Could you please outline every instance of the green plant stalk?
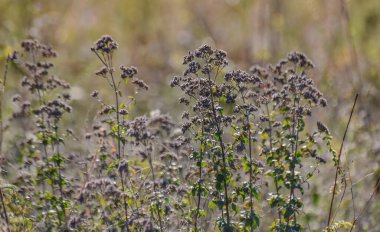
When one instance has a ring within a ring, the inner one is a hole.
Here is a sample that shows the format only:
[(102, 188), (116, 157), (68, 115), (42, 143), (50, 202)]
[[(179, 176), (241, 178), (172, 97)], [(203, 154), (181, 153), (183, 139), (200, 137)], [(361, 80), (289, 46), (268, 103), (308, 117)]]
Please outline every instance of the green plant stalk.
[[(50, 167), (50, 163), (49, 159), (48, 148), (47, 138), (48, 136), (46, 132), (46, 128), (45, 121), (44, 113), (42, 113), (41, 116), (41, 125), (38, 127), (42, 128), (42, 146), (46, 167), (48, 168)], [(44, 92), (37, 88), (37, 92), (38, 102), (40, 106), (42, 106), (46, 103), (44, 99)], [(31, 51), (32, 57), (32, 62), (36, 64), (36, 56), (35, 51)], [(45, 184), (45, 182), (44, 180), (42, 183), (42, 190), (45, 195), (46, 190)], [(33, 80), (36, 86), (39, 86), (40, 83), (39, 83), (38, 79), (33, 77)], [(61, 225), (61, 219), (58, 214), (59, 225)], [(53, 195), (54, 193), (54, 186), (51, 186), (52, 190)], [(45, 181), (46, 179), (45, 173), (43, 177)], [(53, 183), (54, 183), (54, 179), (51, 179), (52, 182)], [(49, 128), (49, 124), (47, 121), (48, 126)], [(48, 178), (52, 177), (50, 176)], [(57, 211), (58, 213), (58, 208)]]
[[(273, 149), (272, 132), (272, 122), (270, 116), (269, 108), (268, 103), (264, 104), (266, 105), (267, 116), (269, 120), (269, 138), (270, 148), (270, 152), (271, 154)], [(279, 190), (280, 188), (278, 182), (278, 178), (276, 174), (274, 178), (276, 193), (277, 197), (279, 197)], [(279, 207), (277, 207), (278, 217), (279, 217), (279, 221), (281, 224), (282, 218), (281, 212)], [(275, 164), (273, 167), (275, 168)]]
[[(220, 124), (217, 119), (216, 111), (215, 106), (212, 88), (211, 83), (211, 78), (210, 74), (208, 74), (209, 88), (211, 100), (211, 103), (212, 111), (215, 123), (217, 127), (217, 131), (220, 135), (218, 137), (219, 143), (221, 148), (222, 156), (223, 167), (223, 171), (226, 176), (227, 173), (227, 165), (224, 148), (224, 145), (222, 137), (222, 132)], [(227, 224), (229, 228), (230, 226), (230, 220), (229, 209), (228, 190), (227, 181), (225, 177), (224, 178), (224, 197), (226, 209)]]
[[(112, 69), (112, 56), (108, 53), (106, 58), (104, 55), (100, 56), (97, 51), (93, 51), (98, 58), (104, 65), (109, 70), (111, 78), (111, 83), (108, 78), (106, 78), (111, 87), (114, 92), (116, 107), (117, 132), (117, 158), (120, 162), (121, 156), (121, 137), (120, 126), (119, 99), (118, 87), (116, 84)], [(125, 219), (127, 225), (126, 226), (127, 232), (129, 231), (128, 218), (128, 212), (127, 208), (128, 206), (126, 200), (125, 191), (126, 187), (125, 186), (123, 174), (121, 170), (119, 170), (119, 174), (121, 181), (123, 196), (124, 215)]]
[[(246, 123), (248, 127), (248, 137), (249, 155), (249, 163), (250, 161), (249, 168), (249, 181), (250, 195), (249, 193), (250, 201), (250, 218), (254, 213), (254, 209), (252, 192), (253, 184), (253, 172), (252, 167), (253, 163), (252, 154), (252, 145), (251, 130), (251, 126), (250, 122), (249, 113), (247, 109), (244, 115), (246, 120)], [(242, 92), (243, 91), (239, 91), (241, 95), (243, 103), (245, 104), (245, 98)], [(251, 224), (250, 226), (250, 231), (252, 232), (253, 230), (253, 228)]]
[[(61, 171), (61, 166), (60, 162), (57, 162), (56, 164), (58, 168), (59, 187), (60, 197), (60, 204), (63, 215), (63, 219), (65, 220), (66, 216), (65, 207), (63, 201), (64, 194), (63, 191), (63, 181)], [(57, 141), (56, 142), (56, 153), (58, 156), (60, 160), (61, 158), (61, 156), (59, 150), (59, 143), (58, 130), (57, 121), (55, 121), (54, 130), (55, 136)], [(60, 219), (59, 219), (60, 221), (62, 220)]]
[[(252, 154), (251, 135), (251, 125), (249, 121), (249, 116), (247, 112), (246, 113), (246, 120), (248, 127), (248, 137), (249, 143), (248, 141), (249, 149), (249, 158), (250, 162), (249, 169), (249, 179), (250, 195), (249, 193), (250, 199), (250, 219), (253, 214), (254, 214), (254, 211), (253, 206), (254, 208), (253, 201), (252, 191), (253, 185), (253, 172), (252, 167), (253, 163), (252, 158)], [(252, 232), (253, 230), (253, 228), (251, 224), (250, 226), (250, 231)]]
[(197, 223), (199, 215), (201, 198), (201, 190), (200, 192), (201, 187), (202, 171), (203, 152), (204, 140), (203, 135), (204, 137), (204, 126), (203, 121), (202, 119), (201, 134), (202, 137), (201, 142), (200, 152), (199, 165), (199, 172), (198, 189), (198, 193), (197, 206), (196, 213), (195, 217), (194, 224), (195, 231), (198, 231), (198, 228)]
[[(121, 156), (121, 142), (120, 123), (119, 104), (119, 100), (118, 89), (115, 82), (113, 74), (110, 67), (112, 67), (111, 60), (109, 57), (109, 67), (112, 83), (112, 87), (114, 91), (116, 107), (117, 128), (117, 157), (120, 162)], [(129, 231), (128, 218), (127, 201), (126, 203), (125, 188), (124, 179), (122, 170), (119, 170), (119, 174), (120, 176), (123, 194), (123, 202), (126, 224), (127, 231)]]
[[(295, 95), (293, 101), (293, 108), (294, 110), (293, 115), (293, 119), (292, 132), (291, 137), (295, 139), (293, 143), (292, 144), (292, 150), (291, 154), (293, 155), (289, 164), (289, 167), (291, 172), (292, 182), (290, 186), (290, 196), (289, 200), (292, 201), (294, 198), (294, 184), (293, 182), (295, 178), (295, 173), (296, 157), (296, 153), (298, 149), (298, 137), (299, 133), (298, 122), (298, 118), (296, 121), (296, 103), (297, 105), (297, 109), (299, 105), (299, 100), (297, 100), (297, 95)], [(294, 220), (294, 224), (296, 224), (296, 220), (297, 220), (296, 216), (296, 212), (293, 212)], [(289, 225), (289, 220), (287, 220), (287, 225)]]

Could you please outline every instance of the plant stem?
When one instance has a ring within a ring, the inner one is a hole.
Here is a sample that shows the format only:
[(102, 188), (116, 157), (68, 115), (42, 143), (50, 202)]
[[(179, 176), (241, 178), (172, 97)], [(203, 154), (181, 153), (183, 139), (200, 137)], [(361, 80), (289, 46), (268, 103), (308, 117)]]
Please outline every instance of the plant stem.
[[(270, 116), (269, 107), (267, 103), (265, 104), (266, 106), (267, 116), (269, 120), (269, 137), (270, 149), (270, 153), (271, 155), (273, 150), (272, 133), (272, 122)], [(274, 178), (276, 193), (277, 197), (281, 196), (280, 195), (279, 190), (280, 189), (278, 183), (278, 178), (276, 172)], [(278, 206), (277, 209), (279, 219), (280, 223), (282, 221), (282, 217), (280, 208)], [(276, 168), (275, 166), (274, 164), (274, 168)]]
[[(253, 171), (252, 167), (253, 163), (252, 154), (252, 146), (251, 141), (252, 143), (251, 132), (251, 126), (249, 118), (249, 112), (247, 108), (244, 115), (245, 116), (247, 129), (248, 131), (248, 136), (249, 156), (249, 183), (250, 195), (249, 193), (250, 201), (250, 219), (254, 213), (253, 202), (252, 187), (253, 189)], [(240, 92), (242, 99), (242, 100), (245, 105), (245, 98), (242, 91), (240, 89), (239, 93)], [(252, 232), (253, 230), (253, 228), (251, 224), (250, 226), (250, 231)]]
[(371, 194), (369, 199), (367, 201), (363, 209), (360, 213), (355, 219), (354, 217), (354, 220), (350, 229), (350, 232), (351, 232), (358, 221), (363, 215), (364, 213), (368, 208), (369, 207), (372, 200), (377, 191), (377, 189), (380, 185), (380, 177), (378, 180), (377, 178), (376, 185), (375, 184), (374, 189)]
[(227, 224), (229, 228), (230, 227), (230, 223), (229, 206), (228, 193), (228, 189), (226, 177), (227, 173), (227, 165), (224, 148), (224, 145), (222, 137), (222, 131), (219, 120), (218, 121), (217, 117), (214, 100), (213, 95), (212, 86), (211, 84), (212, 82), (210, 74), (208, 74), (209, 90), (210, 92), (212, 111), (214, 119), (217, 129), (217, 133), (219, 134), (218, 138), (221, 149), (222, 155), (223, 168), (224, 178), (223, 177), (224, 185), (224, 197), (226, 209)]
[[(249, 193), (250, 199), (250, 219), (254, 213), (253, 204), (253, 197), (252, 193), (253, 183), (253, 172), (252, 167), (253, 163), (252, 158), (252, 154), (251, 135), (251, 128), (249, 120), (249, 115), (247, 111), (246, 113), (246, 121), (248, 128), (248, 136), (249, 154), (249, 159), (250, 163), (249, 168), (249, 181), (250, 195)], [(250, 231), (252, 232), (253, 230), (253, 228), (251, 224), (250, 226)]]
[[(290, 196), (289, 201), (292, 201), (294, 198), (294, 189), (295, 173), (296, 159), (296, 155), (298, 148), (298, 142), (299, 130), (298, 125), (299, 127), (299, 122), (297, 118), (297, 109), (299, 106), (299, 102), (298, 97), (299, 96), (295, 95), (293, 101), (293, 111), (294, 109), (293, 115), (293, 119), (292, 132), (291, 137), (294, 138), (294, 142), (292, 144), (291, 159), (289, 164), (289, 168), (291, 172), (292, 179), (290, 187)], [(294, 224), (296, 224), (296, 211), (293, 212), (294, 220)], [(289, 225), (289, 221), (287, 218), (287, 225)]]
[[(156, 183), (155, 178), (156, 180), (155, 175), (152, 161), (152, 157), (150, 153), (148, 160), (149, 164), (152, 173), (153, 187), (153, 191), (156, 199), (156, 203), (157, 209), (156, 207), (157, 213), (157, 215), (159, 220), (160, 232), (163, 232), (163, 225), (161, 215), (161, 211), (159, 198), (158, 198), (159, 196), (157, 195), (155, 183)], [(153, 212), (152, 213), (153, 215)]]
[[(120, 122), (119, 104), (119, 100), (118, 89), (116, 85), (112, 70), (111, 71), (111, 66), (109, 68), (112, 82), (112, 86), (114, 93), (115, 97), (116, 109), (117, 131), (117, 158), (120, 163), (121, 155), (121, 141)], [(128, 214), (126, 198), (125, 193), (125, 187), (123, 173), (121, 169), (119, 169), (119, 173), (121, 181), (123, 196), (123, 202), (125, 217), (127, 231), (129, 231), (128, 220)], [(111, 65), (111, 60), (110, 62), (109, 60), (109, 65)]]
[(353, 114), (356, 104), (359, 95), (357, 94), (356, 94), (352, 109), (351, 110), (351, 111), (347, 125), (345, 130), (340, 148), (337, 159), (336, 167), (336, 171), (335, 176), (333, 189), (332, 196), (330, 204), (328, 219), (327, 226), (328, 228), (331, 224), (331, 220), (333, 208), (334, 199), (336, 194), (336, 190), (338, 177), (340, 168), (340, 164), (341, 156), (345, 140), (349, 127)]
[[(61, 167), (60, 162), (62, 161), (60, 161), (56, 163), (56, 164), (58, 168), (59, 187), (59, 189), (61, 198), (60, 201), (61, 209), (63, 213), (63, 217), (65, 220), (65, 208), (63, 202), (64, 193), (63, 192), (63, 181), (61, 171)], [(57, 141), (56, 142), (56, 153), (59, 158), (60, 160), (61, 158), (61, 156), (59, 150), (59, 146), (58, 129), (57, 122), (55, 122), (54, 129), (55, 136)]]
[(200, 152), (199, 165), (199, 172), (198, 189), (198, 193), (197, 206), (195, 219), (194, 224), (195, 231), (198, 231), (197, 223), (199, 215), (200, 206), (201, 198), (201, 193), (200, 188), (201, 190), (202, 176), (202, 167), (203, 155), (204, 137), (203, 139), (204, 133), (204, 125), (202, 120), (201, 133), (201, 137), (202, 135), (201, 142)]

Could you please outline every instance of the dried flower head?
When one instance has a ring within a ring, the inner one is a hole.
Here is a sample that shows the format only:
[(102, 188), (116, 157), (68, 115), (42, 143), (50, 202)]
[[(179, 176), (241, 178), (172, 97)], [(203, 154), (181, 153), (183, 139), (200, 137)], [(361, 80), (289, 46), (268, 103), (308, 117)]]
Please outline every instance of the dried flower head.
[(99, 52), (109, 54), (111, 53), (118, 48), (118, 44), (114, 41), (112, 37), (108, 35), (104, 35), (99, 39), (91, 49), (94, 52)]
[(330, 133), (329, 128), (328, 130), (327, 126), (325, 126), (322, 122), (318, 121), (317, 124), (318, 131), (321, 133), (325, 133), (329, 135)]
[(21, 46), (26, 52), (35, 54), (39, 54), (46, 58), (53, 58), (57, 56), (57, 53), (50, 47), (40, 43), (39, 41), (32, 39), (26, 39), (28, 40), (24, 40), (21, 44)]
[(133, 78), (138, 72), (137, 68), (133, 66), (130, 67), (122, 66), (120, 68), (121, 72), (122, 70), (121, 77), (122, 79), (129, 78)]
[(148, 90), (149, 88), (149, 87), (143, 80), (137, 79), (135, 78), (132, 82), (132, 84), (136, 85), (139, 89), (141, 89)]

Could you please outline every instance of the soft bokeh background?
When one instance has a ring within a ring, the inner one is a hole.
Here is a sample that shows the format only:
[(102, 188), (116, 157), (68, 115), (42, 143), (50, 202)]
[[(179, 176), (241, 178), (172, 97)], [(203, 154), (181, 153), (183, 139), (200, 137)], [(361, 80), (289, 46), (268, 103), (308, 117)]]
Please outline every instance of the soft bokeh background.
[[(171, 113), (175, 119), (181, 110), (176, 101), (178, 93), (167, 85), (173, 75), (181, 73), (182, 56), (205, 43), (227, 51), (233, 66), (249, 70), (250, 65), (275, 63), (289, 52), (295, 50), (303, 52), (315, 63), (316, 67), (311, 75), (329, 102), (328, 110), (315, 112), (314, 118), (325, 120), (335, 138), (335, 148), (339, 147), (355, 94), (359, 93), (359, 100), (343, 154), (345, 168), (350, 168), (357, 216), (369, 198), (380, 172), (380, 90), (380, 1), (376, 0), (191, 0), (128, 0), (122, 1), (77, 0), (0, 0), (0, 70), (3, 71), (6, 55), (19, 47), (20, 41), (26, 38), (35, 38), (54, 47), (60, 53), (55, 62), (57, 74), (72, 84), (74, 113), (71, 122), (74, 128), (82, 128), (88, 115), (96, 108), (96, 103), (89, 96), (93, 89), (102, 89), (105, 83), (93, 74), (101, 66), (89, 49), (102, 34), (110, 34), (120, 45), (115, 58), (118, 67), (122, 64), (138, 66), (139, 76), (152, 87), (149, 92), (139, 94), (137, 98), (136, 113), (145, 113), (155, 109)], [(326, 204), (333, 173), (332, 166), (321, 171), (322, 178), (315, 181), (313, 204), (315, 209), (304, 209), (310, 220), (310, 228), (321, 228), (327, 217)], [(380, 231), (376, 218), (380, 216), (379, 194), (373, 200), (358, 226), (358, 231)], [(347, 195), (342, 202), (340, 219), (351, 220), (353, 215), (352, 202), (347, 190)], [(16, 84), (20, 77), (11, 72), (6, 96), (11, 96), (16, 90)], [(12, 106), (9, 99), (9, 104), (5, 106), (9, 113)]]

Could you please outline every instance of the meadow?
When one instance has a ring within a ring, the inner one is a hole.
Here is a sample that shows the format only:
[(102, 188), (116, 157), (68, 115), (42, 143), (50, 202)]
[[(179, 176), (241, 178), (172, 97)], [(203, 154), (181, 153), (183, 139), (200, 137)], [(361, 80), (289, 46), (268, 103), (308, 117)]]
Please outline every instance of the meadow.
[(1, 17), (0, 37), (2, 75), (0, 93), (0, 195), (1, 231), (299, 231), (378, 231), (380, 179), (378, 101), (380, 47), (378, 43), (380, 4), (375, 1), (360, 3), (356, 1), (286, 1), (223, 1), (209, 0), (191, 4), (187, 1), (112, 1), (109, 5), (95, 1), (28, 1), (22, 2), (0, 1)]

